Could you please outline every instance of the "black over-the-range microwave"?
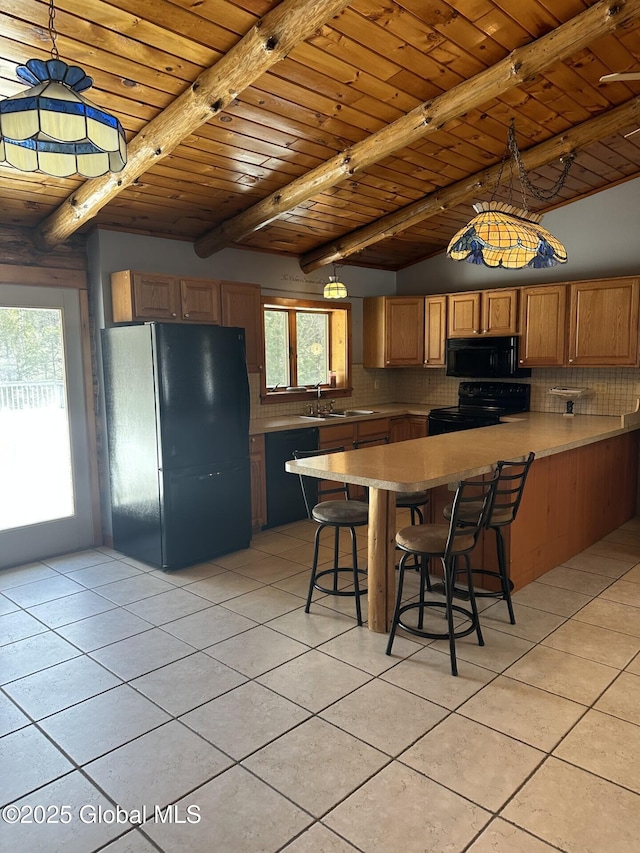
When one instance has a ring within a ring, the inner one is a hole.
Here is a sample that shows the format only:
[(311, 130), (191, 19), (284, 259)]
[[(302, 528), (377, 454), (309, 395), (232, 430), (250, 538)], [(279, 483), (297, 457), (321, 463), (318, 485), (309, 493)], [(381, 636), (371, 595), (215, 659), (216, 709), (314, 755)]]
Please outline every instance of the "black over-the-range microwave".
[(446, 342), (446, 374), (450, 376), (476, 378), (493, 378), (526, 377), (531, 376), (531, 369), (519, 367), (518, 356), (518, 346), (519, 340), (517, 336), (499, 337), (450, 338)]

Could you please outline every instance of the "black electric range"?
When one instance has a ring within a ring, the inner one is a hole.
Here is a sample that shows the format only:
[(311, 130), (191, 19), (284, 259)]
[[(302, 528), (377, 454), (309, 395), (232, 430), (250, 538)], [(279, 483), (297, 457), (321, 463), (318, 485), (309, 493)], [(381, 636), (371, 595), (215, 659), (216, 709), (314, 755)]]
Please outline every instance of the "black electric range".
[(531, 387), (528, 383), (469, 381), (460, 383), (458, 395), (459, 399), (457, 406), (432, 409), (428, 417), (429, 436), (499, 424), (501, 416), (529, 411)]

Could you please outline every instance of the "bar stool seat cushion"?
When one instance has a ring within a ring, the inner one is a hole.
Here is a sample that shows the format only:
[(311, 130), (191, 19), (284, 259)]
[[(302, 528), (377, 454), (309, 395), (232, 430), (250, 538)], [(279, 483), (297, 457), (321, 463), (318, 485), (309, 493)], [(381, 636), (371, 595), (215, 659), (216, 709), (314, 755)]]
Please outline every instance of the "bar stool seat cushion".
[(312, 512), (312, 518), (320, 523), (336, 525), (336, 524), (349, 526), (366, 524), (368, 520), (368, 507), (361, 502), (348, 500), (331, 500), (324, 501), (314, 506)]
[[(439, 555), (444, 552), (449, 534), (450, 526), (443, 524), (427, 524), (423, 525), (413, 525), (400, 529), (396, 535), (396, 544), (408, 551), (429, 555)], [(455, 549), (452, 553), (462, 553), (466, 550), (474, 547), (475, 537), (471, 534), (467, 536), (462, 535), (456, 536)]]
[(426, 503), (429, 498), (429, 493), (427, 489), (422, 491), (405, 491), (396, 493), (396, 505), (399, 506), (403, 503), (416, 504)]
[[(513, 507), (509, 506), (503, 508), (498, 505), (494, 505), (490, 514), (489, 526), (509, 524), (513, 519)], [(477, 505), (470, 501), (459, 514), (460, 521), (466, 518), (476, 519), (482, 505), (479, 501)], [(448, 505), (443, 510), (443, 516), (449, 520), (451, 516), (452, 506)]]

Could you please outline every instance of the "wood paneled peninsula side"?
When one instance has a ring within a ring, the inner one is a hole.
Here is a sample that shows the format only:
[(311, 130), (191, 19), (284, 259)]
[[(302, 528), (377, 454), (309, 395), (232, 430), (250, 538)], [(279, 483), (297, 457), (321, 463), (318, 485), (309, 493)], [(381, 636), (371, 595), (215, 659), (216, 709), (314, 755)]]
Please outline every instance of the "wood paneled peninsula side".
[[(621, 417), (577, 416), (570, 419), (557, 414), (525, 413), (499, 425), (286, 463), (287, 471), (368, 486), (370, 490), (370, 518), (368, 556), (369, 578), (369, 628), (380, 633), (388, 630), (395, 586), (395, 491), (433, 489), (433, 507), (436, 515), (449, 484), (490, 472), (498, 459), (522, 459), (532, 450), (536, 454), (518, 517), (508, 532), (507, 555), (510, 574), (516, 590), (600, 539), (635, 515), (638, 472), (638, 434), (637, 427), (622, 426)], [(473, 561), (491, 560), (490, 546), (484, 554), (476, 553)]]

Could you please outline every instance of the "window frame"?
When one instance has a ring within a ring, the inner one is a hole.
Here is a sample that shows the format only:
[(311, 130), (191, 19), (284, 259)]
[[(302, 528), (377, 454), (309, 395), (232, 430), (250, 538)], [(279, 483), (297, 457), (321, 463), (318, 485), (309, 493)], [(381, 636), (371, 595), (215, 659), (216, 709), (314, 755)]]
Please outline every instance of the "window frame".
[[(295, 366), (297, 375), (297, 353), (295, 349), (295, 314), (299, 311), (315, 311), (328, 315), (329, 321), (329, 370), (336, 373), (337, 383), (334, 388), (328, 383), (320, 385), (322, 391), (329, 392), (332, 397), (343, 397), (352, 395), (351, 378), (351, 303), (345, 302), (333, 305), (325, 301), (263, 296), (261, 300), (262, 323), (264, 328), (264, 312), (270, 308), (287, 311), (288, 319), (289, 344), (293, 351), (290, 355), (290, 362)], [(283, 389), (271, 390), (266, 386), (266, 369), (261, 372), (261, 385), (260, 394), (262, 403), (308, 401), (310, 389), (303, 391), (287, 391)], [(265, 354), (264, 364), (266, 364), (266, 340), (264, 340)]]

